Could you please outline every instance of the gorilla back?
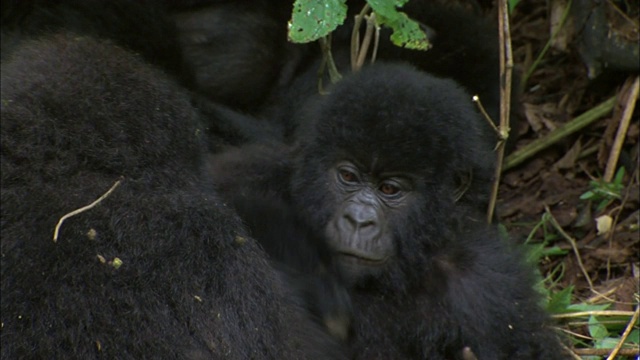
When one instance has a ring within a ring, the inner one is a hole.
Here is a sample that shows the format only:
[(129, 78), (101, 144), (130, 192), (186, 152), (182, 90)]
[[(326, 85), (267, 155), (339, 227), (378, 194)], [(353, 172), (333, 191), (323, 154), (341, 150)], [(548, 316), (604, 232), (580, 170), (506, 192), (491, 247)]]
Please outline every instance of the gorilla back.
[[(184, 91), (132, 54), (110, 43), (71, 34), (24, 42), (3, 60), (1, 72), (1, 273), (1, 358), (167, 358), (284, 359), (342, 357), (333, 342), (289, 299), (290, 295), (258, 246), (248, 238), (236, 215), (223, 207), (216, 194), (200, 181), (200, 166), (206, 146), (198, 116)], [(53, 231), (60, 217), (95, 200), (122, 177), (121, 185), (96, 206), (65, 220), (56, 243), (52, 241)]]

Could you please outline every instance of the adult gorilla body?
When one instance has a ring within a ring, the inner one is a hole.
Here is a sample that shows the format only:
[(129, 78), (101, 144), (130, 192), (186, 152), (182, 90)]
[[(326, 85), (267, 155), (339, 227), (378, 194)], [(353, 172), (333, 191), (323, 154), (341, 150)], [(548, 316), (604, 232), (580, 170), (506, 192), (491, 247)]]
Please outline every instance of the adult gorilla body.
[[(341, 358), (340, 350), (296, 303), (278, 273), (269, 265), (264, 252), (247, 235), (237, 216), (219, 202), (217, 194), (202, 180), (200, 168), (207, 144), (201, 119), (185, 91), (137, 56), (112, 43), (81, 34), (63, 34), (21, 41), (3, 61), (1, 73), (1, 216), (2, 358), (91, 358), (102, 355), (111, 358), (196, 358), (255, 359)], [(122, 177), (122, 183), (98, 205), (63, 222), (56, 243), (52, 241), (53, 231), (60, 217), (95, 200)], [(115, 257), (122, 261), (121, 267), (112, 266)]]
[(42, 1), (37, 0), (15, 1), (2, 1), (1, 25), (2, 45), (1, 59), (7, 58), (23, 41), (63, 31), (79, 35), (111, 40), (125, 49), (139, 55), (148, 63), (159, 68), (168, 76), (192, 92), (192, 101), (202, 115), (205, 132), (211, 137), (210, 150), (217, 151), (231, 144), (238, 144), (268, 137), (281, 137), (274, 125), (241, 114), (261, 104), (265, 95), (278, 79), (285, 58), (286, 30), (279, 22), (284, 7), (273, 7), (269, 0), (211, 0), (178, 2), (117, 0), (107, 2), (76, 0)]

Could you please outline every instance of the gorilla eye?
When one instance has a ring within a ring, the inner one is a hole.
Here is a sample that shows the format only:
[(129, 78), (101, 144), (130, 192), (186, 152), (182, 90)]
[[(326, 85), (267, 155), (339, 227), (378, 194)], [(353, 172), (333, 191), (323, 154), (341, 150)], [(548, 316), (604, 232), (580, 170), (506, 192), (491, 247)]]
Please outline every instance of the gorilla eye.
[(352, 183), (357, 181), (357, 176), (352, 172), (344, 169), (340, 169), (339, 172), (340, 177), (343, 181), (348, 183)]
[(386, 195), (393, 195), (397, 194), (400, 190), (400, 188), (392, 184), (387, 183), (383, 183), (379, 188), (382, 193)]

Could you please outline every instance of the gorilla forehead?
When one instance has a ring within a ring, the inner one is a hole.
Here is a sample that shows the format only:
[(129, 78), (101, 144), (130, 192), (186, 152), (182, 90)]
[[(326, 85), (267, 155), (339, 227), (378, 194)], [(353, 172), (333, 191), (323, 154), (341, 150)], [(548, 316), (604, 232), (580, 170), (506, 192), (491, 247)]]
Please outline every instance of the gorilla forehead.
[(367, 67), (356, 73), (346, 77), (330, 89), (330, 93), (316, 100), (313, 110), (309, 114), (306, 140), (311, 141), (305, 145), (323, 151), (328, 160), (348, 154), (353, 160), (366, 166), (375, 163), (386, 171), (403, 170), (422, 171), (416, 163), (417, 158), (427, 160), (430, 167), (437, 167), (440, 159), (450, 159), (452, 151), (477, 151), (467, 145), (479, 136), (481, 122), (474, 109), (470, 97), (453, 81), (436, 78), (404, 64), (378, 64)]

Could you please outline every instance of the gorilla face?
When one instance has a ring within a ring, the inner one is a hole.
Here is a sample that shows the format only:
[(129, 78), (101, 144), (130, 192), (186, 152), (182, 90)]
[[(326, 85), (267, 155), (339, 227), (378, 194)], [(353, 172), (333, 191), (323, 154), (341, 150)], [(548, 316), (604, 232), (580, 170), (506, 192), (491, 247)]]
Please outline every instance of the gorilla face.
[(295, 169), (291, 181), (292, 199), (315, 233), (324, 234), (330, 247), (336, 254), (342, 274), (348, 282), (370, 288), (401, 288), (410, 275), (419, 273), (416, 268), (423, 268), (445, 239), (442, 233), (455, 201), (458, 175), (472, 172), (477, 183), (471, 188), (483, 190), (491, 175), (493, 143), (484, 143), (482, 126), (486, 126), (478, 116), (467, 93), (452, 81), (436, 78), (402, 64), (379, 64), (362, 69), (332, 86), (328, 95), (316, 97), (301, 109)]
[(391, 213), (400, 211), (405, 203), (413, 198), (414, 181), (409, 174), (399, 173), (373, 173), (353, 162), (344, 160), (337, 163), (329, 172), (329, 181), (337, 198), (342, 200), (326, 226), (325, 233), (329, 246), (337, 255), (337, 260), (346, 281), (352, 282), (381, 273), (397, 251), (389, 218)]

